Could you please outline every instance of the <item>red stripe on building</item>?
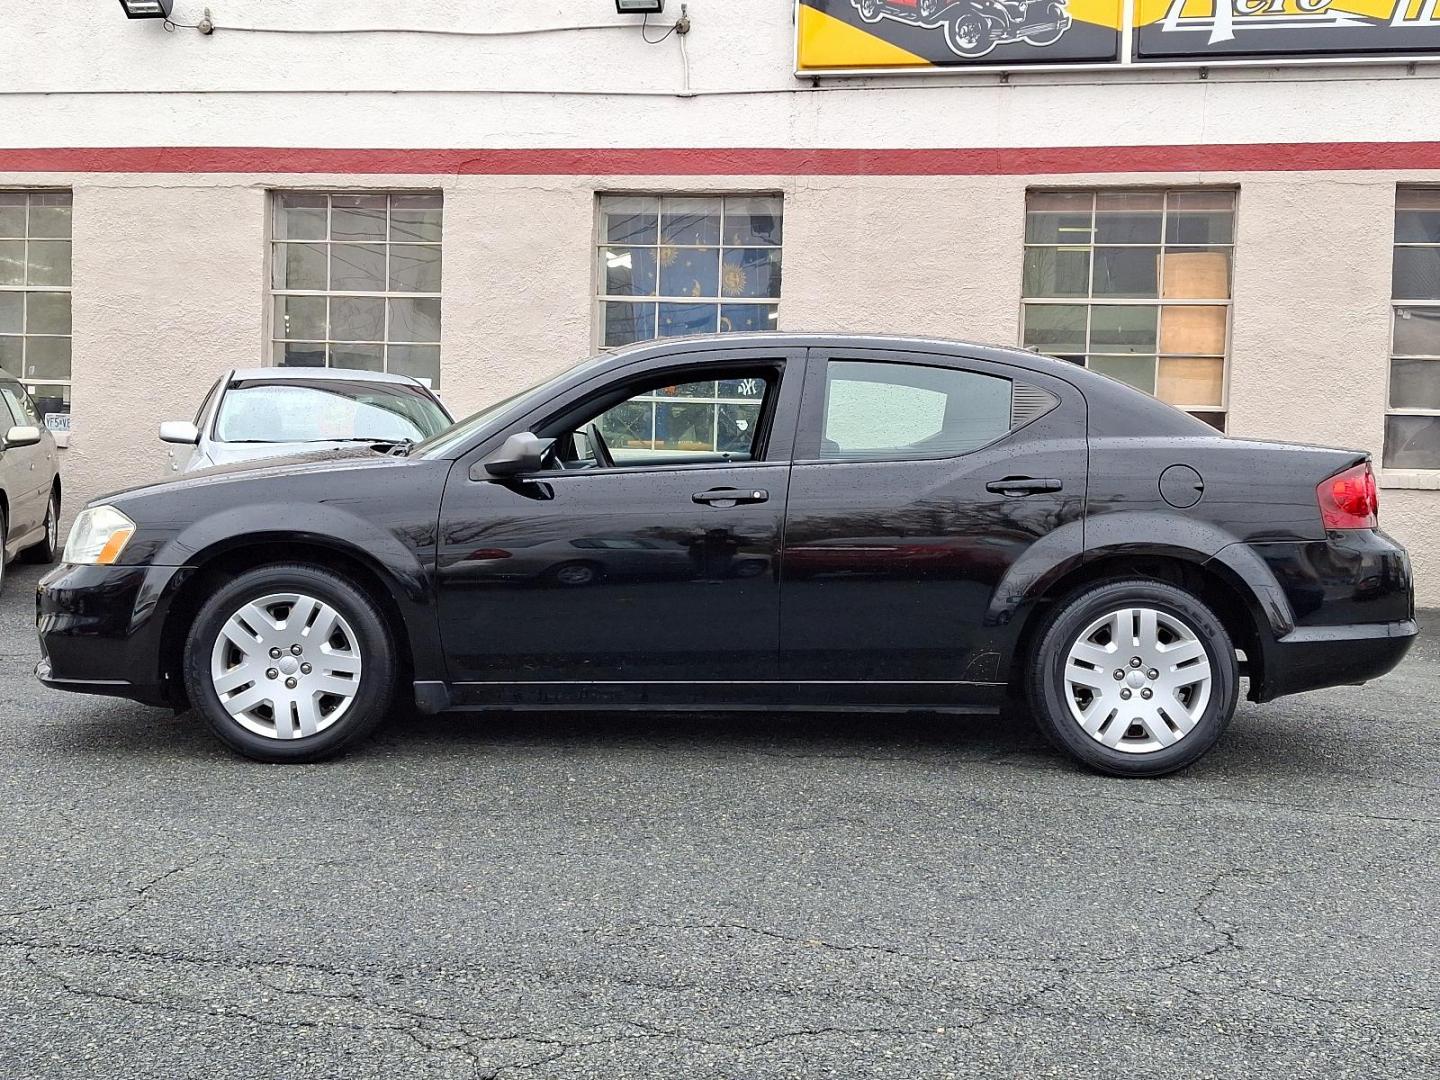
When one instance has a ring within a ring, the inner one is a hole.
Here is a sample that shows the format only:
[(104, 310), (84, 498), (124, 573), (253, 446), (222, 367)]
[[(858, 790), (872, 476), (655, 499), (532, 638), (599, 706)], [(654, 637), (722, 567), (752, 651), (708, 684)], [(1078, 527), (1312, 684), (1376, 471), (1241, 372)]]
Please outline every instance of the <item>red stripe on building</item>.
[(0, 148), (0, 172), (109, 173), (269, 173), (547, 175), (1023, 175), (1042, 174), (1440, 169), (1440, 142), (1349, 142), (1087, 147), (921, 149), (656, 148), (606, 149), (362, 149), (233, 147)]

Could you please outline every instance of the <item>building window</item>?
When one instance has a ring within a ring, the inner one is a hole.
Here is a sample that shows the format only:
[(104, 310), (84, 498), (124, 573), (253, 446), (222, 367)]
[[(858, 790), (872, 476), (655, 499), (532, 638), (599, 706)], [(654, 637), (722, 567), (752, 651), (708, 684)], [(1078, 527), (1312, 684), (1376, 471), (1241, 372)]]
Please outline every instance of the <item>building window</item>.
[(1168, 190), (1037, 191), (1027, 194), (1023, 280), (1022, 344), (1042, 352), (1075, 362), (1140, 388), (1224, 430), (1225, 364), (1228, 349), (1235, 197), (1231, 190)]
[(0, 191), (0, 366), (23, 381), (49, 427), (66, 431), (70, 406), (71, 358), (71, 193), (50, 191)]
[(612, 348), (650, 339), (721, 332), (775, 330), (781, 286), (782, 202), (780, 195), (718, 196), (606, 196), (600, 198), (596, 275), (598, 338), (601, 347)]
[(276, 365), (349, 368), (397, 373), (419, 378), (438, 389), (440, 366), (442, 196), (438, 193), (392, 193), (336, 194), (287, 192), (275, 194), (272, 236), (272, 350)]
[(1397, 190), (1392, 276), (1393, 319), (1387, 414), (1382, 462), (1387, 469), (1440, 469), (1440, 188), (1401, 188)]

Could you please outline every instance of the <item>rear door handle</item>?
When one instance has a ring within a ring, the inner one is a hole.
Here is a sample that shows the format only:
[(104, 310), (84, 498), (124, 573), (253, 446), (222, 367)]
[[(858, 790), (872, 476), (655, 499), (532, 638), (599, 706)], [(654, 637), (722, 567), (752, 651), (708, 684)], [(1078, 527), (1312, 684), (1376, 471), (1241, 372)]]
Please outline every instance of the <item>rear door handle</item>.
[(986, 483), (986, 491), (1013, 497), (1018, 497), (1043, 492), (1061, 491), (1063, 487), (1062, 481), (1055, 478), (1035, 478), (1014, 476)]
[(760, 489), (717, 488), (693, 493), (692, 502), (724, 508), (743, 503), (762, 503), (768, 500), (768, 491)]

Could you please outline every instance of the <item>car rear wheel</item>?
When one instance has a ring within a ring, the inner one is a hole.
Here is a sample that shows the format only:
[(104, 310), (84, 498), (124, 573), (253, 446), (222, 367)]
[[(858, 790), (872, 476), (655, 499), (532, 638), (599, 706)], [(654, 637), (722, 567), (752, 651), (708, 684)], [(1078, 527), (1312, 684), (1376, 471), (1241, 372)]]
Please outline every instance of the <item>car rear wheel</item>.
[(8, 515), (4, 508), (0, 508), (0, 592), (3, 592), (6, 576), (6, 572), (8, 536)]
[(245, 756), (269, 762), (308, 762), (334, 756), (371, 731), (388, 712), (394, 691), (395, 669), (394, 649), (382, 615), (364, 591), (339, 574), (310, 565), (282, 565), (261, 568), (241, 575), (219, 590), (202, 608), (191, 626), (185, 649), (185, 678), (190, 700), (220, 738)]
[(968, 13), (950, 19), (945, 26), (946, 39), (951, 51), (962, 57), (969, 58), (977, 58), (988, 54), (995, 46), (995, 36), (988, 22), (978, 14)]
[(53, 491), (50, 497), (44, 522), (44, 535), (41, 541), (27, 548), (21, 555), (22, 560), (28, 563), (47, 565), (54, 562), (58, 554), (58, 536), (59, 498)]
[(1184, 768), (1206, 754), (1227, 727), (1236, 707), (1239, 681), (1233, 643), (1218, 617), (1199, 599), (1185, 590), (1160, 582), (1135, 580), (1106, 583), (1084, 589), (1064, 599), (1046, 621), (1029, 662), (1026, 682), (1032, 713), (1052, 742), (1092, 768), (1115, 776), (1159, 776)]

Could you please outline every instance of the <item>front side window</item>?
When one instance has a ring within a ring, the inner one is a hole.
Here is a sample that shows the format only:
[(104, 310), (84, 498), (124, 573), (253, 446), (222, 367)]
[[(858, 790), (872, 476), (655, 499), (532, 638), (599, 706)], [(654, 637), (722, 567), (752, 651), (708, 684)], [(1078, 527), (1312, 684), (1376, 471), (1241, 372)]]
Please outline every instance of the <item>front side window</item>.
[(655, 338), (775, 329), (781, 288), (782, 200), (779, 195), (703, 196), (606, 195), (600, 198), (596, 278), (600, 346), (608, 349)]
[(25, 426), (42, 426), (42, 421), (36, 407), (27, 393), (17, 384), (6, 383), (0, 385), (0, 395), (3, 395), (7, 408), (16, 425)]
[(763, 452), (764, 404), (778, 382), (775, 371), (754, 369), (717, 373), (718, 378), (689, 381), (644, 389), (625, 400), (610, 405), (562, 434), (557, 441), (556, 462), (562, 468), (585, 468), (757, 461)]
[(438, 193), (389, 193), (339, 194), (284, 192), (275, 194), (271, 244), (272, 338), (273, 361), (278, 365), (347, 368), (390, 372), (415, 377), (439, 389), (440, 358), (443, 197)]
[(1013, 383), (1005, 378), (969, 371), (912, 364), (832, 360), (827, 365), (819, 457), (877, 459), (953, 455), (971, 451), (1004, 435), (1011, 428)]
[(417, 386), (360, 383), (339, 385), (326, 381), (313, 383), (289, 380), (236, 382), (225, 393), (215, 423), (215, 440), (226, 443), (295, 443), (349, 441), (381, 442), (420, 441), (441, 431), (450, 424), (436, 403)]
[(68, 428), (71, 376), (71, 193), (51, 191), (0, 191), (0, 367), (21, 379), (36, 400), (40, 414), (57, 418), (48, 425), (62, 429)]
[(1027, 195), (1023, 279), (1022, 345), (1081, 364), (1177, 405), (1223, 431), (1236, 193), (1230, 190), (1181, 189), (1169, 190), (1032, 191)]
[(1397, 191), (1392, 277), (1392, 339), (1383, 466), (1394, 469), (1440, 469), (1440, 188), (1401, 188)]

